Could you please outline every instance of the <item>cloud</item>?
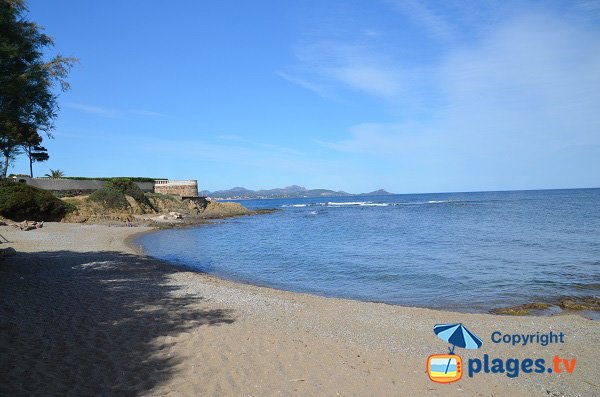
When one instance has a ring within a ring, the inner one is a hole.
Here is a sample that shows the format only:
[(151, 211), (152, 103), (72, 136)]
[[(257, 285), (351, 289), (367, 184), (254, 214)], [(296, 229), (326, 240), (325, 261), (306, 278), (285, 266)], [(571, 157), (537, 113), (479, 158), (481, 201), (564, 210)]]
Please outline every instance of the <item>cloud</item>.
[(416, 22), (425, 27), (429, 33), (436, 37), (446, 39), (453, 39), (457, 34), (454, 26), (448, 19), (447, 14), (439, 12), (433, 7), (428, 6), (425, 2), (414, 0), (393, 0), (388, 2), (397, 10), (405, 14)]
[(176, 158), (178, 162), (200, 162), (213, 163), (220, 166), (226, 163), (228, 168), (248, 171), (249, 167), (271, 173), (292, 172), (298, 173), (309, 172), (317, 172), (320, 167), (328, 167), (332, 162), (327, 159), (321, 159), (309, 158), (300, 151), (276, 145), (256, 143), (248, 144), (244, 142), (237, 144), (219, 144), (198, 140), (186, 140), (155, 139), (151, 141), (141, 143), (137, 146), (140, 151), (148, 153), (157, 158), (162, 157), (169, 159)]
[(331, 89), (290, 74), (282, 72), (277, 72), (278, 76), (292, 83), (300, 86), (310, 91), (311, 91), (324, 98), (339, 102), (341, 99)]
[(365, 29), (363, 32), (365, 36), (373, 38), (379, 37), (383, 35), (383, 32), (377, 30), (371, 29)]
[[(395, 156), (406, 148), (410, 147), (406, 139), (411, 129), (406, 125), (390, 123), (364, 123), (352, 127), (350, 131), (350, 137), (337, 142), (331, 142), (316, 140), (314, 141), (323, 146), (334, 150), (351, 153), (363, 153), (386, 156), (388, 155)], [(421, 127), (417, 126), (418, 132), (421, 132)]]
[[(451, 48), (443, 60), (431, 71), (439, 101), (426, 120), (412, 122), (362, 123), (350, 129), (348, 137), (337, 141), (317, 140), (318, 144), (336, 151), (380, 157), (399, 169), (417, 169), (432, 177), (443, 175), (454, 180), (465, 174), (473, 180), (484, 174), (481, 184), (532, 187), (541, 181), (551, 181), (569, 187), (569, 181), (580, 181), (582, 186), (600, 185), (599, 177), (594, 177), (588, 168), (581, 168), (584, 164), (600, 166), (599, 159), (592, 160), (591, 153), (597, 153), (600, 142), (600, 120), (597, 116), (600, 100), (600, 35), (593, 27), (573, 23), (555, 15), (534, 13), (510, 19), (478, 42)], [(557, 159), (568, 159), (572, 165), (556, 163)], [(418, 96), (422, 94), (409, 89), (406, 94)]]
[(270, 143), (253, 142), (239, 135), (231, 134), (226, 134), (218, 136), (219, 139), (230, 142), (236, 143), (240, 146), (251, 147), (257, 149), (267, 149), (268, 151), (288, 153), (294, 155), (301, 156), (303, 153), (297, 150), (282, 146)]
[(148, 110), (140, 109), (136, 109), (125, 111), (118, 110), (111, 108), (92, 105), (78, 103), (72, 102), (67, 102), (63, 106), (73, 109), (81, 111), (85, 113), (92, 114), (104, 117), (110, 118), (114, 118), (119, 117), (125, 114), (131, 114), (148, 117), (161, 117), (166, 116), (161, 113)]
[(393, 67), (382, 65), (378, 65), (374, 62), (363, 59), (352, 59), (347, 63), (330, 69), (326, 71), (329, 76), (343, 83), (356, 90), (361, 91), (374, 96), (386, 98), (392, 98), (399, 94), (402, 87), (402, 83), (399, 78), (400, 72), (396, 71)]
[(404, 78), (409, 74), (398, 65), (387, 60), (373, 51), (368, 46), (334, 41), (322, 41), (317, 43), (298, 45), (294, 52), (297, 60), (296, 73), (279, 72), (280, 77), (312, 91), (323, 97), (340, 101), (339, 91), (343, 89), (356, 91), (376, 97), (389, 99), (396, 97), (403, 91)]
[(270, 150), (289, 154), (297, 156), (302, 156), (304, 153), (298, 150), (293, 149), (286, 147), (278, 145), (271, 144), (265, 143), (257, 143), (256, 146)]
[(112, 118), (118, 116), (119, 112), (113, 109), (102, 107), (83, 104), (79, 103), (69, 102), (64, 104), (64, 106), (73, 109), (81, 111), (86, 113), (98, 115), (100, 116)]

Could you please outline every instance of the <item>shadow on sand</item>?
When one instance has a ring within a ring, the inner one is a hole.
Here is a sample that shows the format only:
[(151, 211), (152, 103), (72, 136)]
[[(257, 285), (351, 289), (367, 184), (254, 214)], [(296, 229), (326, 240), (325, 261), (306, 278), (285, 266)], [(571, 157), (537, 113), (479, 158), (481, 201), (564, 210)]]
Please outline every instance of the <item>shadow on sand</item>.
[(175, 369), (179, 362), (167, 354), (173, 342), (169, 337), (198, 327), (231, 324), (234, 320), (229, 311), (202, 309), (202, 298), (173, 294), (179, 288), (167, 285), (168, 275), (182, 271), (151, 259), (115, 252), (93, 252), (81, 253), (66, 251), (21, 253), (0, 264), (0, 395), (136, 395), (145, 394), (171, 377), (176, 376)]

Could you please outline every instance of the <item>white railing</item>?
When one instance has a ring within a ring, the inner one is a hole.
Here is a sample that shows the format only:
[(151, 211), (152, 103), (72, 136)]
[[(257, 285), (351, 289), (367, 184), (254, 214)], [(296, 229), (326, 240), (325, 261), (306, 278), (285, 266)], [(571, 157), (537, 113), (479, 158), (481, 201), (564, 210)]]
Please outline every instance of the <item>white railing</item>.
[(154, 181), (155, 185), (174, 186), (196, 186), (198, 181), (194, 180), (156, 180)]

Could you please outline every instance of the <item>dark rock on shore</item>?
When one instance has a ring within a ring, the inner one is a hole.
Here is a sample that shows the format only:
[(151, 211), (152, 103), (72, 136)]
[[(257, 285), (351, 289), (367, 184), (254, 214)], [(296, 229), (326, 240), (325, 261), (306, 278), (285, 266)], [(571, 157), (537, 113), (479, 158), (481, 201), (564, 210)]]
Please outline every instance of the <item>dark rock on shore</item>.
[(530, 310), (543, 310), (548, 309), (551, 305), (546, 303), (540, 302), (531, 303), (510, 307), (503, 308), (499, 308), (492, 310), (492, 314), (508, 315), (521, 316), (530, 314)]

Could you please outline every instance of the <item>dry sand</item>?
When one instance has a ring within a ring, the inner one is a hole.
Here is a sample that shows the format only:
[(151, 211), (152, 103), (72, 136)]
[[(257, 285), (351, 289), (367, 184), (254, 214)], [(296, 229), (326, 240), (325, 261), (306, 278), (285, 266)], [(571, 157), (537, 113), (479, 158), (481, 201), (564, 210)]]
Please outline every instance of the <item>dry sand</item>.
[[(0, 226), (0, 233), (16, 248), (19, 254), (0, 263), (0, 395), (111, 395), (270, 396), (274, 395), (365, 396), (522, 396), (600, 396), (600, 323), (573, 315), (549, 317), (512, 317), (483, 314), (465, 314), (319, 297), (239, 284), (176, 268), (139, 254), (124, 242), (129, 235), (148, 229), (71, 224), (46, 224), (43, 229), (26, 232)], [(432, 333), (433, 324), (462, 322), (484, 340), (480, 351), (456, 349), (465, 362), (469, 357), (538, 358), (552, 359), (556, 355), (578, 359), (573, 374), (524, 374), (512, 379), (502, 374), (478, 374), (447, 385), (430, 382), (424, 368), (428, 355), (447, 352), (447, 345)], [(506, 333), (564, 332), (566, 343), (544, 347), (536, 344), (518, 348), (489, 342), (494, 329)]]

